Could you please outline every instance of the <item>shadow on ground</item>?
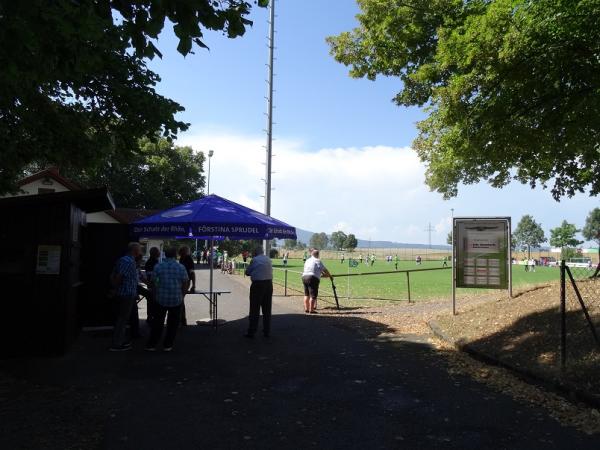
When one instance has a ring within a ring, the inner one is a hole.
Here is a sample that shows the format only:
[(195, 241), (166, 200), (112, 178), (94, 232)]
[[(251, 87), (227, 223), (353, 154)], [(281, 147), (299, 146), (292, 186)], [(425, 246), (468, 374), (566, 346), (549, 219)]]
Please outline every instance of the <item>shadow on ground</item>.
[(573, 445), (593, 449), (596, 441), (569, 429), (561, 428), (541, 411), (517, 404), (506, 396), (488, 391), (486, 387), (461, 376), (448, 376), (443, 356), (426, 344), (405, 341), (381, 342), (376, 338), (393, 332), (387, 326), (358, 317), (326, 317), (322, 315), (276, 314), (271, 338), (244, 339), (246, 320), (230, 321), (216, 332), (208, 326), (189, 326), (179, 334), (173, 353), (146, 353), (140, 341), (131, 352), (108, 353), (109, 336), (105, 333), (83, 334), (69, 354), (60, 358), (34, 358), (0, 361), (0, 448), (53, 449), (86, 448), (132, 449), (243, 448), (331, 448), (335, 449), (416, 447), (473, 448), (538, 448)]
[[(442, 330), (460, 345), (466, 344), (472, 349), (482, 354), (545, 379), (560, 382), (565, 382), (577, 389), (586, 392), (600, 400), (600, 380), (598, 376), (600, 368), (600, 348), (595, 341), (582, 311), (574, 309), (566, 312), (567, 346), (567, 361), (566, 370), (562, 373), (560, 363), (561, 317), (557, 307), (546, 309), (526, 315), (496, 332), (487, 332), (484, 325), (479, 324), (479, 338), (463, 338), (462, 331), (469, 327), (473, 327), (473, 313), (455, 318), (445, 318), (440, 321)], [(593, 318), (598, 330), (600, 322), (600, 314), (596, 314)], [(452, 321), (456, 322), (449, 326)], [(488, 319), (493, 322), (493, 318)]]

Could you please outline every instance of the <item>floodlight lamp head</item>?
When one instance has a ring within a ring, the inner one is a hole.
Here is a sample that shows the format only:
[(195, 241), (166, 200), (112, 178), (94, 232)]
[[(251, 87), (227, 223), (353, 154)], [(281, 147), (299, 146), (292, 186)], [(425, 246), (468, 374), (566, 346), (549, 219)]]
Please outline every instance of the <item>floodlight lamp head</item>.
[(213, 150), (209, 150), (208, 154), (209, 158), (213, 156), (214, 155), (214, 151)]

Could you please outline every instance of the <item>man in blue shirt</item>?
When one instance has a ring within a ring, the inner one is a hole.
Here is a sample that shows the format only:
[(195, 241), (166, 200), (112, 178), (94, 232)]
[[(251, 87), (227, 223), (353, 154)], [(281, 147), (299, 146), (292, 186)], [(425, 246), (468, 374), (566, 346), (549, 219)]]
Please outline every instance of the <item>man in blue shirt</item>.
[(154, 318), (151, 327), (151, 335), (146, 347), (146, 351), (155, 351), (158, 342), (163, 332), (164, 327), (165, 315), (167, 318), (167, 328), (163, 344), (163, 350), (168, 352), (172, 350), (175, 338), (181, 319), (181, 313), (184, 295), (188, 291), (190, 283), (188, 273), (185, 267), (176, 260), (177, 252), (174, 247), (165, 249), (165, 260), (154, 268), (152, 279), (152, 284), (155, 293), (156, 309), (154, 312)]
[(118, 311), (113, 333), (111, 351), (125, 351), (131, 349), (131, 344), (125, 340), (126, 330), (126, 326), (130, 318), (132, 309), (136, 305), (136, 301), (138, 293), (138, 273), (135, 260), (141, 253), (140, 243), (132, 242), (128, 246), (127, 254), (118, 260), (111, 276), (111, 283), (116, 289), (116, 300), (118, 304)]
[(251, 277), (250, 298), (249, 325), (248, 331), (245, 336), (252, 339), (257, 331), (260, 312), (262, 309), (263, 319), (263, 333), (265, 337), (269, 337), (270, 333), (273, 288), (272, 279), (272, 264), (270, 258), (264, 255), (263, 247), (256, 247), (254, 251), (252, 260), (245, 272), (246, 275)]

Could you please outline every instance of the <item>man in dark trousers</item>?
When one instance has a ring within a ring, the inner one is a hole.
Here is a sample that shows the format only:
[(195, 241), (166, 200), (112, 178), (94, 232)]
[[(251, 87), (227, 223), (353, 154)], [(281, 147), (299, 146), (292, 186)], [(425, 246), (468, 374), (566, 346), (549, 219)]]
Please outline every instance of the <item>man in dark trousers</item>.
[(153, 271), (152, 284), (155, 294), (156, 302), (153, 321), (151, 328), (151, 335), (146, 347), (146, 351), (156, 351), (156, 346), (163, 332), (165, 317), (167, 317), (167, 328), (163, 344), (163, 350), (167, 352), (172, 350), (176, 334), (180, 323), (183, 300), (185, 294), (189, 288), (189, 278), (187, 270), (176, 259), (177, 252), (175, 248), (166, 248), (165, 253), (166, 259), (161, 263), (157, 264)]
[(149, 252), (149, 258), (146, 262), (144, 268), (146, 277), (146, 281), (148, 288), (139, 287), (139, 293), (145, 297), (147, 302), (147, 323), (151, 325), (156, 302), (153, 290), (149, 288), (151, 281), (153, 272), (155, 267), (159, 262), (160, 254), (160, 250), (156, 247), (152, 247)]
[(259, 317), (261, 309), (263, 316), (263, 333), (265, 337), (269, 337), (271, 317), (273, 288), (272, 279), (272, 264), (270, 258), (264, 255), (263, 247), (256, 247), (254, 251), (252, 260), (245, 272), (246, 275), (251, 277), (250, 298), (249, 323), (248, 333), (244, 336), (248, 338), (253, 338), (258, 328)]
[(111, 284), (116, 290), (116, 299), (118, 306), (117, 318), (114, 327), (112, 343), (109, 351), (126, 351), (131, 349), (131, 343), (126, 340), (126, 325), (130, 319), (132, 310), (136, 305), (136, 301), (138, 293), (138, 272), (135, 260), (141, 253), (141, 248), (139, 243), (135, 242), (131, 242), (128, 246), (127, 254), (119, 259), (111, 275)]

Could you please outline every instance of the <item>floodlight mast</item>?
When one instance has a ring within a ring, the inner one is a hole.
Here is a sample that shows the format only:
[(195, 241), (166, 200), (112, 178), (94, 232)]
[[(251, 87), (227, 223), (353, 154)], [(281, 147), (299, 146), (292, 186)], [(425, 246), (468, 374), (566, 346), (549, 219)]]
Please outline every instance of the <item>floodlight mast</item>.
[[(271, 193), (272, 189), (271, 185), (272, 167), (272, 145), (273, 123), (273, 80), (274, 50), (275, 18), (275, 0), (271, 0), (269, 3), (270, 14), (268, 43), (269, 51), (268, 76), (267, 119), (267, 125), (266, 164), (265, 189), (265, 215), (271, 216)], [(265, 240), (263, 244), (265, 255), (270, 256), (270, 244), (269, 240)]]

